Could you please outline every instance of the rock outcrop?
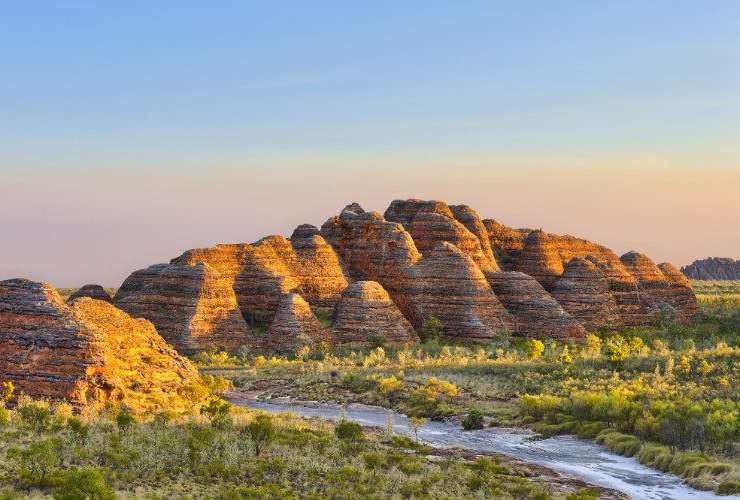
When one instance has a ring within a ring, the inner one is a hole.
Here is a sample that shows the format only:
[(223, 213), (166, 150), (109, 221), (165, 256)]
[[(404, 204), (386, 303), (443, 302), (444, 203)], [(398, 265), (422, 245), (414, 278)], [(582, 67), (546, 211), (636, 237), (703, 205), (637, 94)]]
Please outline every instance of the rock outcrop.
[(683, 286), (690, 287), (691, 285), (689, 279), (675, 266), (671, 263), (667, 262), (664, 262), (657, 265), (662, 274), (670, 281), (675, 284)]
[(82, 297), (87, 297), (111, 303), (112, 299), (111, 297), (102, 286), (95, 284), (87, 284), (74, 292), (67, 300), (68, 304)]
[(254, 346), (273, 351), (294, 351), (302, 346), (311, 346), (323, 340), (329, 340), (329, 333), (314, 314), (309, 304), (297, 293), (293, 292), (286, 295), (281, 301), (275, 313), (274, 318), (265, 335), (255, 335), (252, 342)]
[[(645, 325), (655, 320), (669, 305), (679, 321), (688, 321), (699, 312), (690, 284), (669, 263), (657, 266), (644, 256), (628, 254), (622, 259), (606, 247), (583, 239), (526, 229), (512, 229), (491, 219), (483, 219), (469, 206), (410, 199), (393, 201), (383, 215), (367, 211), (353, 202), (318, 228), (307, 223), (297, 227), (290, 238), (271, 235), (251, 244), (228, 244), (187, 251), (169, 263), (134, 272), (121, 286), (114, 303), (155, 323), (165, 337), (185, 353), (214, 347), (232, 350), (242, 344), (288, 349), (303, 328), (297, 312), (299, 297), (312, 307), (327, 310), (351, 299), (355, 316), (369, 313), (356, 305), (373, 291), (353, 288), (352, 282), (376, 282), (412, 327), (419, 330), (431, 315), (443, 321), (445, 336), (476, 341), (487, 341), (501, 333), (580, 339), (586, 329)], [(406, 338), (407, 327), (398, 329), (395, 315), (387, 321), (378, 323), (371, 331), (393, 342)], [(340, 322), (338, 342), (357, 343), (372, 333), (368, 326), (353, 333)], [(263, 341), (250, 333), (272, 325), (273, 336)], [(366, 309), (372, 311), (379, 307), (370, 297)], [(275, 340), (280, 331), (286, 336), (284, 345)], [(360, 295), (343, 299), (344, 289)], [(362, 323), (350, 317), (344, 324)], [(286, 316), (276, 323), (276, 312)], [(390, 308), (384, 298), (377, 303)]]
[(681, 268), (681, 272), (689, 278), (696, 280), (740, 280), (740, 260), (735, 260), (731, 258), (713, 257), (704, 259), (696, 260), (689, 265)]
[(585, 337), (585, 331), (582, 325), (570, 314), (532, 277), (520, 272), (502, 272), (490, 274), (487, 276), (493, 290), (497, 297), (508, 311), (513, 315), (514, 321), (513, 333), (518, 336), (527, 337), (565, 339), (581, 339)]
[(138, 413), (166, 410), (178, 412), (186, 411), (208, 394), (196, 370), (188, 360), (179, 356), (158, 334), (151, 323), (142, 319), (135, 319), (109, 303), (82, 297), (69, 306), (50, 285), (16, 279), (0, 282), (0, 380), (13, 382), (18, 391), (37, 397), (64, 398), (77, 405), (111, 403), (124, 405)]
[(482, 222), (488, 233), (491, 247), (497, 261), (502, 268), (506, 270), (512, 270), (524, 246), (525, 238), (533, 231), (529, 229), (513, 229), (492, 219), (484, 219)]
[(161, 263), (152, 265), (146, 268), (135, 271), (127, 277), (118, 289), (114, 298), (114, 302), (122, 299), (130, 293), (141, 290), (147, 286), (160, 274), (162, 270), (169, 265), (165, 263)]
[(603, 271), (590, 260), (578, 257), (574, 257), (565, 267), (564, 274), (556, 281), (551, 295), (560, 303), (562, 307), (581, 323), (584, 327), (590, 330), (597, 330), (620, 323), (617, 314), (617, 305), (610, 289), (609, 283)]
[(353, 283), (343, 292), (342, 297), (335, 310), (335, 318), (332, 325), (333, 337), (336, 343), (363, 346), (368, 346), (374, 337), (381, 338), (389, 344), (404, 344), (418, 341), (418, 337), (411, 325), (394, 303), (387, 292), (379, 283), (372, 281), (358, 281)]
[(495, 272), (500, 270), (492, 252), (488, 233), (478, 214), (467, 205), (449, 206), (443, 202), (410, 199), (408, 200), (394, 200), (387, 209), (384, 216), (386, 220), (402, 224), (411, 235), (418, 249), (423, 253), (435, 247), (437, 243), (445, 241), (452, 243), (469, 256), (485, 272)]
[(115, 305), (133, 316), (147, 319), (155, 325), (159, 333), (180, 352), (190, 354), (215, 348), (221, 350), (233, 351), (250, 342), (249, 328), (242, 315), (237, 303), (232, 280), (207, 264), (200, 262), (193, 265), (174, 263), (162, 268), (157, 275), (148, 276), (145, 286), (137, 290), (129, 289), (122, 298), (118, 293)]
[(671, 276), (666, 276), (656, 264), (646, 256), (640, 253), (632, 251), (625, 254), (620, 258), (630, 272), (638, 281), (640, 292), (641, 303), (645, 312), (643, 323), (653, 321), (659, 314), (671, 314), (680, 322), (688, 322), (701, 312), (692, 289), (687, 283), (681, 283), (680, 278), (676, 276), (676, 268), (669, 263), (664, 263), (663, 267)]
[(331, 246), (309, 225), (299, 227), (290, 239), (279, 236), (268, 236), (252, 244), (218, 245), (212, 248), (190, 250), (173, 261), (192, 265), (201, 262), (208, 264), (232, 281), (237, 300), (245, 318), (252, 318), (262, 314), (269, 322), (283, 296), (297, 290), (311, 305), (332, 306), (338, 301), (342, 290), (348, 285), (348, 280), (338, 256)]
[(410, 269), (409, 289), (405, 290), (408, 305), (407, 316), (415, 328), (421, 328), (425, 320), (431, 316), (442, 320), (445, 337), (485, 342), (503, 333), (511, 332), (513, 327), (511, 315), (501, 304), (492, 290), (484, 274), (471, 258), (455, 246), (448, 242), (440, 242)]

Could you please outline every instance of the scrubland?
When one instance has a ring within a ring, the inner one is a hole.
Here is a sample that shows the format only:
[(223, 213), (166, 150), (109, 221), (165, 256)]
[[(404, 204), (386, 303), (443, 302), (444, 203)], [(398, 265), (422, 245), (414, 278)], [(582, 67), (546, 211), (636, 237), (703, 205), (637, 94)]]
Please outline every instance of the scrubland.
[(348, 352), (328, 345), (306, 346), (291, 356), (251, 355), (246, 348), (235, 357), (220, 353), (203, 353), (195, 358), (203, 370), (230, 378), (237, 389), (268, 397), (287, 396), (295, 399), (376, 404), (413, 416), (436, 419), (453, 419), (471, 428), (482, 425), (527, 426), (545, 436), (566, 433), (596, 440), (615, 452), (635, 457), (643, 463), (683, 477), (693, 486), (726, 494), (740, 492), (740, 403), (737, 380), (740, 369), (740, 307), (727, 294), (707, 299), (700, 294), (706, 317), (692, 326), (676, 325), (668, 317), (652, 327), (590, 333), (585, 342), (577, 343), (502, 338), (486, 346), (444, 344), (427, 331), (427, 341), (418, 346), (396, 347), (384, 346), (380, 337), (374, 349)]

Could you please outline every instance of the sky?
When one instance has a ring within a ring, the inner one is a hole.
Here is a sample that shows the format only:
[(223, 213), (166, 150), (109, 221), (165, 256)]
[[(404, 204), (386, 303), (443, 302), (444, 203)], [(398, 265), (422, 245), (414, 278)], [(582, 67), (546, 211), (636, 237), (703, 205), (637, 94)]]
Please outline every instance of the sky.
[(634, 249), (681, 266), (708, 256), (740, 257), (740, 1), (654, 1), (388, 2), (201, 2), (181, 0), (150, 2), (9, 2), (0, 16), (0, 279), (24, 277), (68, 288), (91, 282), (116, 287), (133, 270), (176, 257), (187, 249), (225, 242), (250, 242), (269, 234), (289, 234), (301, 222), (319, 225), (351, 201), (381, 212), (396, 198), (438, 199), (473, 206), (480, 214), (514, 227), (531, 227), (588, 238), (622, 253)]

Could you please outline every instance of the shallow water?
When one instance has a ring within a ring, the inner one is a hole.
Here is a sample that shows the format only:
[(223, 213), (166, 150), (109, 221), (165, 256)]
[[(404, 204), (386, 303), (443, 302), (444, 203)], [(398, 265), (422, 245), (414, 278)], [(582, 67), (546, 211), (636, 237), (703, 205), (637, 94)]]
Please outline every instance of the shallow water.
[[(419, 439), (430, 445), (440, 448), (457, 447), (472, 450), (498, 453), (547, 467), (583, 480), (589, 483), (621, 491), (636, 499), (664, 500), (699, 499), (725, 499), (738, 497), (718, 496), (710, 492), (699, 491), (683, 484), (680, 478), (646, 467), (633, 458), (623, 457), (609, 452), (600, 445), (568, 436), (559, 436), (538, 440), (529, 440), (533, 433), (524, 429), (494, 428), (475, 431), (463, 431), (459, 426), (444, 422), (429, 422), (418, 431)], [(346, 409), (346, 418), (366, 426), (385, 427), (389, 413), (393, 415), (394, 432), (398, 434), (413, 436), (413, 431), (406, 416), (378, 407), (354, 404)], [(342, 408), (337, 405), (320, 404), (268, 403), (257, 401), (239, 404), (273, 413), (288, 412), (303, 416), (337, 420), (342, 417)]]

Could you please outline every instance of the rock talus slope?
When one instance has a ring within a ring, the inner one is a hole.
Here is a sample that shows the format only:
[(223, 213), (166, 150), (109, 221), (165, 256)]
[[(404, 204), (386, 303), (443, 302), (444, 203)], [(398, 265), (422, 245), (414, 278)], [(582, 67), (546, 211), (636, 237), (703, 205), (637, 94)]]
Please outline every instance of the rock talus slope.
[(144, 413), (165, 408), (171, 411), (186, 411), (208, 393), (192, 364), (180, 355), (159, 336), (151, 323), (142, 319), (135, 319), (107, 302), (82, 297), (68, 306), (50, 285), (16, 279), (0, 282), (0, 379), (12, 381), (18, 390), (35, 397), (65, 398), (76, 404), (97, 404), (112, 403), (125, 405), (135, 412)]

